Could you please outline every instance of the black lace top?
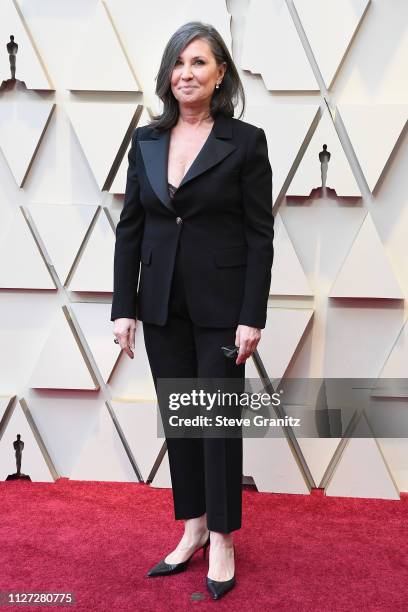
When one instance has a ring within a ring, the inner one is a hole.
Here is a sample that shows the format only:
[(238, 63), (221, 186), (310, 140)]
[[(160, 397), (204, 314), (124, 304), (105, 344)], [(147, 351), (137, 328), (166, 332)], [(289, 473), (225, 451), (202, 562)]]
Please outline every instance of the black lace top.
[(177, 190), (177, 187), (173, 186), (172, 184), (168, 183), (168, 188), (170, 197), (173, 198), (174, 195)]

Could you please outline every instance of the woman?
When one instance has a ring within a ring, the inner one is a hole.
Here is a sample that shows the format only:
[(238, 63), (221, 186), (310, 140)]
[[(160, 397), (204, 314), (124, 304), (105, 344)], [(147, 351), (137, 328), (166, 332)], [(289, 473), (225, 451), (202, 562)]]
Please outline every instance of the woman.
[[(233, 117), (235, 104), (241, 98), (243, 112), (245, 104), (243, 88), (233, 61), (221, 36), (211, 25), (191, 21), (179, 28), (166, 45), (157, 77), (156, 93), (164, 103), (163, 112), (148, 125), (135, 130), (131, 147), (124, 205), (116, 231), (112, 312), (115, 340), (132, 359), (137, 318), (143, 322), (144, 340), (155, 386), (160, 378), (218, 377), (244, 383), (245, 361), (255, 351), (265, 325), (273, 255), (272, 176), (264, 130)], [(176, 548), (148, 572), (149, 576), (169, 575), (184, 570), (195, 551), (211, 543), (206, 584), (214, 599), (221, 597), (235, 585), (234, 549), (232, 531), (241, 528), (242, 482), (242, 437), (175, 438), (166, 436), (173, 491), (175, 519), (184, 519), (184, 534)], [(220, 348), (225, 346), (239, 349), (231, 360)], [(136, 287), (140, 261), (140, 282)]]

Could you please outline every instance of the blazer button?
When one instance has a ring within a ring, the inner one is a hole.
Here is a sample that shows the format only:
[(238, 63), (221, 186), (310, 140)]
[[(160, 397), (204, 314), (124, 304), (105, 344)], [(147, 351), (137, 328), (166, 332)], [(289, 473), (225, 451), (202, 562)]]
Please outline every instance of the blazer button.
[(181, 217), (177, 217), (176, 219), (176, 223), (179, 225), (183, 223), (181, 222), (183, 222)]

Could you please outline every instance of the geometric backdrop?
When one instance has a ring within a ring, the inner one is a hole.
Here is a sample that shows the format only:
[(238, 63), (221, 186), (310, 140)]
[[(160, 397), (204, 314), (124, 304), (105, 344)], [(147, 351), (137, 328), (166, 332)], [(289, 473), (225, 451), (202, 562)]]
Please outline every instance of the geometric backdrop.
[[(52, 481), (61, 476), (73, 479), (148, 482), (157, 487), (171, 486), (165, 443), (156, 436), (156, 405), (154, 387), (144, 347), (142, 324), (137, 325), (135, 357), (132, 361), (114, 345), (110, 310), (113, 276), (114, 230), (122, 208), (130, 140), (134, 127), (144, 125), (160, 108), (154, 92), (158, 64), (167, 39), (180, 24), (195, 19), (215, 24), (231, 51), (246, 91), (247, 109), (243, 119), (265, 129), (273, 173), (273, 208), (276, 222), (275, 249), (267, 322), (257, 351), (269, 376), (276, 378), (408, 378), (408, 252), (405, 244), (408, 233), (408, 4), (403, 0), (331, 0), (260, 0), (208, 0), (204, 5), (188, 0), (156, 0), (153, 11), (150, 3), (120, 0), (3, 0), (0, 9), (0, 38), (5, 44), (13, 33), (19, 46), (16, 77), (23, 83), (12, 90), (0, 90), (0, 479), (16, 470), (12, 443), (19, 432), (25, 443), (22, 468), (36, 481)], [(309, 494), (311, 487), (322, 487), (327, 495), (398, 499), (400, 491), (408, 491), (408, 440), (400, 438), (357, 437), (370, 426), (364, 414), (354, 424), (354, 438), (292, 438), (288, 430), (278, 437), (244, 441), (244, 477), (261, 491)], [(0, 81), (10, 77), (7, 53), (0, 57)], [(324, 147), (330, 154), (324, 181), (319, 155)], [(259, 377), (253, 359), (246, 364), (246, 377)]]

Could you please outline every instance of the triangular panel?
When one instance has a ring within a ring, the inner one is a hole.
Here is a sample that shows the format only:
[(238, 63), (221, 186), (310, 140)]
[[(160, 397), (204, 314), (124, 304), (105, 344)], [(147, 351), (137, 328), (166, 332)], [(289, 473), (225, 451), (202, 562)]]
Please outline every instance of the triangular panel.
[[(285, 372), (305, 331), (307, 326), (313, 315), (313, 310), (308, 308), (285, 308), (269, 307), (266, 326), (262, 333), (262, 338), (258, 346), (258, 352), (266, 369), (269, 378), (274, 379), (281, 379)], [(247, 377), (257, 377), (256, 370), (248, 369)], [(250, 360), (246, 362), (249, 364)]]
[(318, 64), (327, 88), (331, 86), (338, 68), (363, 17), (370, 0), (332, 0), (328, 2), (324, 0), (294, 0), (294, 5), (299, 16), (315, 58)]
[[(149, 363), (145, 347), (142, 322), (137, 321), (136, 325), (134, 358), (130, 359), (127, 354), (123, 351), (112, 375), (109, 381), (111, 391), (112, 399), (132, 401), (156, 401), (156, 393)], [(118, 346), (113, 343), (113, 334), (114, 324), (110, 322), (111, 327), (109, 335), (109, 338), (113, 346)]]
[[(83, 34), (81, 42), (77, 46), (77, 54), (73, 57), (71, 75), (68, 88), (72, 90), (103, 91), (140, 91), (129, 63), (105, 5), (103, 2), (96, 2), (88, 26)], [(105, 130), (106, 125), (102, 124)]]
[(113, 343), (112, 324), (110, 318), (111, 304), (82, 303), (71, 303), (71, 307), (87, 343), (91, 351), (100, 372), (105, 382), (107, 381), (119, 356), (121, 350), (119, 345)]
[(294, 104), (275, 104), (271, 113), (271, 106), (249, 106), (245, 112), (245, 121), (261, 127), (265, 130), (268, 143), (268, 153), (272, 169), (273, 195), (273, 201), (276, 201), (289, 177), (295, 170), (296, 159), (305, 143), (309, 131), (316, 120), (319, 109), (316, 105)]
[[(399, 105), (395, 104), (383, 105), (378, 104), (374, 105), (345, 105), (339, 106), (341, 117), (344, 123), (360, 165), (362, 169), (370, 189), (373, 193), (384, 168), (407, 121), (408, 115), (408, 105)], [(372, 136), (375, 132), (375, 146), (373, 146)]]
[(160, 488), (171, 488), (172, 486), (170, 470), (168, 458), (168, 453), (166, 452), (163, 458), (150, 486)]
[(25, 95), (23, 100), (21, 96), (11, 98), (0, 95), (0, 146), (18, 186), (22, 187), (39, 146), (55, 106), (55, 104), (42, 101), (40, 102), (28, 100)]
[(130, 462), (117, 430), (105, 404), (103, 403), (92, 421), (88, 423), (87, 436), (83, 440), (75, 459), (75, 463), (69, 477), (77, 480), (127, 482), (138, 482), (137, 476)]
[(54, 479), (47, 464), (32, 430), (22, 409), (21, 405), (18, 401), (14, 408), (5, 430), (0, 440), (0, 479), (4, 481), (8, 475), (16, 473), (16, 464), (15, 453), (13, 443), (16, 439), (17, 434), (20, 434), (21, 439), (24, 443), (24, 447), (22, 451), (21, 472), (30, 476), (31, 481), (42, 482), (54, 482)]
[(243, 472), (245, 476), (252, 476), (259, 491), (265, 492), (288, 493), (297, 493), (308, 494), (309, 490), (287, 441), (282, 433), (280, 438), (277, 433), (277, 437), (259, 438), (244, 438), (244, 455)]
[(120, 424), (144, 481), (146, 481), (152, 469), (158, 455), (164, 443), (164, 439), (157, 436), (157, 401), (151, 402), (113, 402), (112, 406)]
[[(0, 395), (0, 423), (2, 419), (6, 410), (10, 405), (12, 401), (15, 396)], [(0, 437), (1, 435), (1, 429), (0, 431)]]
[(404, 438), (382, 438), (377, 440), (381, 449), (381, 451), (390, 470), (397, 487), (400, 492), (408, 493), (408, 468), (406, 458), (408, 455), (408, 440), (405, 436)]
[(304, 154), (291, 183), (287, 191), (287, 195), (302, 196), (309, 196), (312, 190), (316, 188), (322, 188), (322, 171), (319, 153), (323, 151), (323, 145), (327, 144), (327, 150), (331, 156), (327, 168), (326, 187), (335, 190), (337, 196), (361, 196), (361, 192), (355, 179), (329, 113), (325, 110)]
[(370, 431), (365, 415), (362, 414), (352, 436), (349, 440), (325, 492), (330, 496), (388, 499), (399, 499), (399, 493), (376, 440), (370, 437), (357, 437), (369, 435)]
[(37, 52), (32, 43), (31, 38), (26, 31), (27, 25), (22, 23), (20, 16), (13, 1), (11, 0), (3, 0), (0, 4), (0, 39), (2, 42), (2, 53), (0, 53), (0, 74), (3, 79), (7, 79), (11, 78), (10, 66), (8, 53), (5, 46), (10, 40), (10, 35), (14, 35), (14, 42), (18, 44), (18, 49), (16, 57), (16, 71), (15, 75), (16, 79), (23, 81), (28, 89), (47, 90), (53, 89), (42, 66)]
[(105, 212), (101, 210), (90, 236), (69, 284), (70, 291), (97, 292), (113, 292), (113, 273), (112, 275), (115, 238), (114, 232), (106, 216)]
[(311, 67), (304, 50), (285, 0), (260, 0), (250, 3), (246, 13), (246, 22), (241, 63), (241, 68), (256, 74), (261, 74), (267, 89), (273, 91), (317, 90), (318, 86)]
[(384, 247), (378, 235), (370, 214), (367, 214), (359, 232), (330, 291), (329, 297), (403, 299), (403, 294), (392, 271), (391, 267), (387, 259)]
[(340, 442), (341, 438), (304, 438), (298, 437), (297, 440), (315, 482), (318, 487), (328, 466)]
[(49, 334), (30, 379), (29, 386), (35, 388), (96, 390), (98, 386), (86, 364), (77, 341), (62, 310), (58, 310)]
[(0, 244), (0, 287), (12, 289), (56, 289), (55, 285), (38, 248), (21, 210), (17, 210), (9, 226), (5, 235), (3, 235)]
[[(115, 177), (109, 190), (110, 193), (117, 194), (125, 194), (126, 183), (128, 164), (128, 156), (130, 149), (131, 145), (131, 141), (130, 141), (125, 154), (120, 165), (117, 173)], [(137, 127), (141, 127), (147, 125), (150, 121), (150, 116), (145, 106), (144, 108), (138, 122)]]
[(67, 277), (85, 237), (86, 233), (98, 207), (87, 205), (69, 205), (35, 204), (27, 207), (33, 219), (53, 265), (62, 284), (66, 282)]
[[(381, 379), (401, 379), (405, 382), (408, 378), (408, 320), (406, 320), (381, 370), (379, 377)], [(377, 383), (382, 386), (381, 380)]]
[(278, 295), (311, 296), (312, 292), (306, 276), (295, 251), (279, 212), (275, 217), (274, 256), (274, 260), (272, 268), (272, 276), (270, 290), (270, 295)]
[[(133, 104), (93, 103), (72, 103), (65, 106), (66, 110), (100, 190), (104, 189), (116, 159), (121, 155), (123, 146), (126, 139), (127, 133), (135, 119), (135, 115), (138, 110), (138, 106)], [(104, 142), (101, 147), (101, 138)]]

